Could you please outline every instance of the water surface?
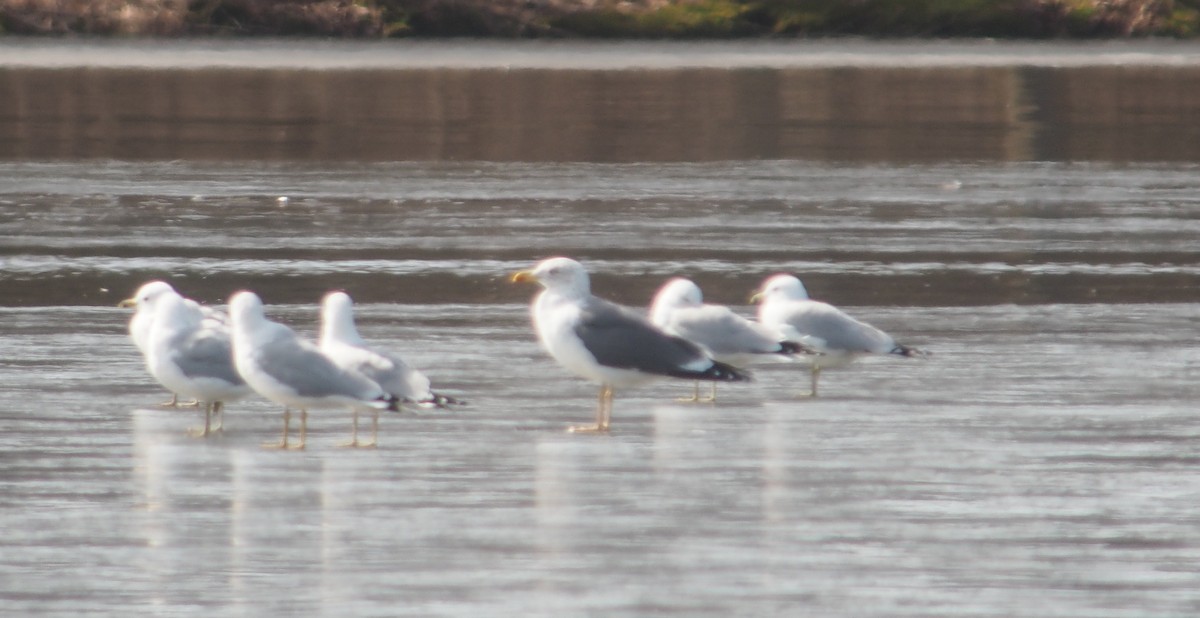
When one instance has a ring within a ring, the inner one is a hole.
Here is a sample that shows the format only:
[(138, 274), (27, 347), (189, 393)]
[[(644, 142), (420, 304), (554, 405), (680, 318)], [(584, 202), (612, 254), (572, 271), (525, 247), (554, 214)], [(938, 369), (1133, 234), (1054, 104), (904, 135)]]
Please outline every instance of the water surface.
[[(915, 68), (711, 66), (639, 71), (530, 72), (514, 82), (493, 69), (356, 72), (270, 66), (270, 53), (239, 68), (55, 67), (46, 58), (0, 74), (7, 99), (0, 174), (0, 530), (0, 607), (17, 615), (647, 616), (1192, 616), (1200, 612), (1200, 543), (1196, 325), (1200, 314), (1200, 176), (1187, 118), (1196, 103), (1173, 55), (1156, 62), (1082, 62), (1073, 47), (1040, 47), (1078, 64)], [(679, 404), (691, 384), (666, 382), (618, 392), (611, 436), (577, 436), (563, 430), (592, 416), (596, 387), (565, 373), (536, 346), (526, 308), (535, 290), (508, 284), (507, 274), (556, 253), (586, 262), (598, 294), (640, 307), (669, 276), (692, 276), (710, 299), (751, 315), (746, 298), (764, 276), (786, 270), (802, 276), (812, 293), (934, 354), (927, 362), (875, 358), (823, 376), (821, 398), (805, 398), (805, 370), (787, 362), (755, 365), (755, 383), (723, 387), (716, 405)], [(230, 404), (224, 433), (203, 441), (186, 436), (199, 413), (156, 407), (167, 396), (144, 372), (116, 303), (152, 277), (215, 306), (239, 288), (260, 291), (272, 317), (312, 336), (319, 296), (336, 287), (352, 293), (363, 335), (425, 369), (439, 389), (471, 401), (461, 410), (385, 416), (378, 450), (344, 450), (349, 413), (316, 411), (306, 452), (262, 450), (279, 432), (279, 409), (259, 399)], [(119, 58), (130, 45), (54, 44), (37, 53)], [(796, 107), (757, 95), (797, 87), (838, 105)], [(542, 87), (579, 92), (578, 107), (548, 110)], [(372, 100), (382, 112), (361, 123), (333, 102)], [(186, 57), (195, 46), (163, 49)]]

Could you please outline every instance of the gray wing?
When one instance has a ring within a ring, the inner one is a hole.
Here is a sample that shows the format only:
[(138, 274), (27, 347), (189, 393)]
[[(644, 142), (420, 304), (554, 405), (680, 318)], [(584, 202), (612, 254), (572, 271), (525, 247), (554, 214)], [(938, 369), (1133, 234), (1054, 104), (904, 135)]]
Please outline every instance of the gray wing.
[(363, 376), (345, 371), (338, 367), (314, 346), (301, 340), (289, 329), (279, 324), (282, 330), (274, 330), (271, 338), (261, 346), (259, 353), (259, 368), (270, 377), (286, 385), (303, 397), (343, 396), (367, 400), (375, 399), (382, 395), (377, 384)]
[(781, 351), (779, 340), (769, 329), (743, 318), (726, 307), (711, 305), (701, 307), (683, 308), (672, 311), (667, 330), (704, 347), (719, 357), (728, 355), (777, 353)]
[(821, 351), (833, 351), (887, 353), (895, 346), (894, 339), (877, 328), (853, 318), (834, 307), (825, 303), (811, 302), (789, 315), (787, 322), (796, 331), (813, 339), (802, 343), (812, 343)]
[(711, 363), (701, 349), (686, 340), (662, 332), (637, 313), (598, 298), (592, 298), (581, 307), (580, 321), (574, 329), (585, 347), (601, 365), (662, 375), (688, 377), (704, 372)]
[(375, 350), (367, 350), (378, 357), (377, 359), (368, 359), (358, 365), (358, 370), (364, 375), (377, 383), (386, 391), (398, 397), (414, 402), (426, 399), (431, 396), (429, 391), (430, 381), (421, 373), (410, 366), (397, 356), (386, 352)]
[(202, 377), (219, 379), (234, 385), (241, 385), (245, 382), (237, 372), (232, 358), (231, 343), (228, 334), (208, 329), (189, 332), (177, 345), (172, 344), (172, 359), (186, 377), (194, 379)]

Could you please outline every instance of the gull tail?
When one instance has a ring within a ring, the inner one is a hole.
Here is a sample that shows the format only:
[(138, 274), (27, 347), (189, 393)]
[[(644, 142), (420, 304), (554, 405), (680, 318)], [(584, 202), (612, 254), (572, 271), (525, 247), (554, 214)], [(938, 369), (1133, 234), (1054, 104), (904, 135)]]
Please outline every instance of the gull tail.
[(932, 353), (921, 349), (900, 344), (898, 344), (888, 353), (911, 358), (926, 358), (932, 355)]
[(418, 406), (425, 408), (431, 408), (448, 409), (452, 406), (457, 405), (467, 405), (467, 401), (434, 392), (430, 398), (423, 399), (415, 402)]

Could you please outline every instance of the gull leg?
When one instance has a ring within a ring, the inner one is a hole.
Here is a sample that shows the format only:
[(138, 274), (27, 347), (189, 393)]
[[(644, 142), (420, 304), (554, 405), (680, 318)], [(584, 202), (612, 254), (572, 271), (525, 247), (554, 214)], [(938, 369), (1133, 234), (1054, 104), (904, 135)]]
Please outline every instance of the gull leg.
[(600, 431), (607, 433), (608, 431), (608, 425), (612, 420), (612, 386), (606, 384), (604, 390), (604, 394), (600, 395), (604, 398), (604, 419), (601, 419), (600, 424)]
[(706, 399), (699, 401), (710, 403), (716, 402), (717, 383), (714, 381), (710, 383), (710, 396)]
[(205, 438), (211, 434), (211, 420), (214, 408), (214, 403), (206, 402), (204, 405), (204, 425), (202, 429), (193, 428), (188, 430), (188, 435), (195, 437)]
[[(351, 441), (339, 443), (339, 446), (355, 448), (373, 446), (374, 442), (370, 444), (360, 443), (358, 439), (359, 423), (359, 417), (360, 413), (358, 409), (354, 408), (352, 412), (352, 436)], [(377, 430), (377, 414), (376, 412), (375, 422), (376, 432)]]
[(298, 450), (303, 450), (306, 448), (307, 422), (308, 413), (306, 409), (300, 409), (301, 415), (300, 417), (301, 421), (300, 440), (298, 444), (290, 447), (290, 448)]
[(223, 432), (224, 406), (223, 402), (218, 401), (213, 403), (213, 416), (218, 422), (217, 426), (212, 431)]
[(363, 448), (374, 448), (377, 446), (378, 438), (379, 416), (379, 411), (375, 409), (372, 409), (372, 437), (371, 442), (359, 445)]
[(693, 394), (689, 397), (681, 397), (676, 399), (675, 401), (692, 403), (700, 401), (699, 390), (699, 381), (694, 381), (693, 386)]
[(819, 365), (814, 364), (812, 368), (811, 379), (811, 390), (810, 397), (818, 397), (818, 381), (821, 369)]
[(608, 431), (609, 422), (611, 411), (612, 388), (607, 385), (602, 385), (599, 393), (598, 404), (596, 415), (596, 423), (593, 425), (573, 426), (568, 428), (568, 432), (575, 433), (603, 433)]
[(262, 444), (263, 448), (282, 449), (288, 449), (289, 447), (288, 443), (289, 429), (291, 414), (290, 409), (285, 408), (282, 417), (284, 422), (283, 427), (282, 438), (280, 442), (270, 442)]

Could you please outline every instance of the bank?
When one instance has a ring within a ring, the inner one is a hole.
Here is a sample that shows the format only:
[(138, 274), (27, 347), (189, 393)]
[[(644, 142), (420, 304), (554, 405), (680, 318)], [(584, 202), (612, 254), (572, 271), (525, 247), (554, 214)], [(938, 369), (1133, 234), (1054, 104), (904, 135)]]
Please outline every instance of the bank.
[(863, 36), (870, 37), (981, 37), (1026, 39), (1152, 37), (1194, 38), (1200, 30), (1200, 0), (0, 0), (0, 35), (183, 36), (310, 36), (351, 38), (432, 37), (575, 38), (706, 38)]

